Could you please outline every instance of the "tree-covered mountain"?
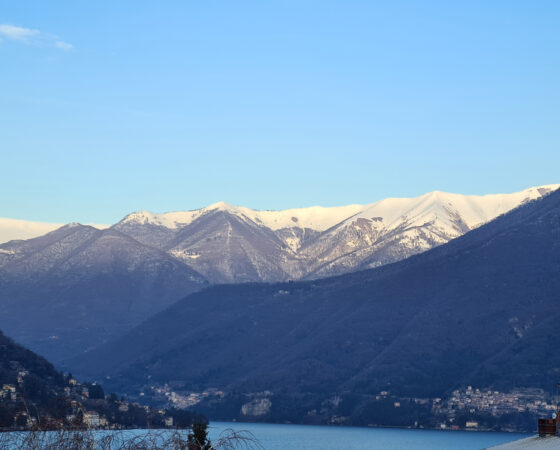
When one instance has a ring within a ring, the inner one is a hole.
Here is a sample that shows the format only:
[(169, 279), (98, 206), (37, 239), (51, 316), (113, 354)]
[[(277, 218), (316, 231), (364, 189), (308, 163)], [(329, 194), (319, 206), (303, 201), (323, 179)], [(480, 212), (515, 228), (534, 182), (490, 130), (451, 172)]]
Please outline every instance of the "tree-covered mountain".
[(47, 403), (50, 393), (54, 391), (60, 391), (66, 385), (63, 374), (57, 371), (51, 363), (27, 349), (17, 344), (7, 337), (0, 330), (0, 386), (10, 385), (17, 386), (19, 380), (25, 379), (25, 383), (22, 383), (24, 391), (30, 400)]
[(536, 387), (548, 390), (560, 377), (559, 335), (560, 311), (560, 190), (542, 199), (529, 203), (445, 245), (392, 265), (321, 280), (268, 284), (227, 285), (212, 287), (191, 295), (143, 323), (122, 338), (74, 360), (70, 366), (87, 375), (110, 376), (110, 385), (156, 398), (163, 385), (175, 391), (200, 392), (214, 387), (224, 395), (202, 400), (201, 405), (220, 405), (211, 411), (223, 418), (255, 416), (278, 420), (303, 421), (326, 408), (331, 416), (355, 417), (355, 423), (367, 424), (377, 409), (375, 396), (384, 390), (403, 398), (430, 398), (447, 396), (454, 388), (468, 385), (501, 390)]
[(557, 185), (550, 185), (527, 189), (518, 193), (475, 196), (432, 192), (416, 198), (386, 199), (371, 204), (326, 208), (316, 207), (276, 211), (260, 211), (218, 203), (199, 210), (161, 214), (144, 212), (131, 214), (110, 228), (101, 230), (90, 226), (70, 224), (37, 238), (0, 244), (0, 326), (20, 342), (57, 363), (71, 356), (93, 348), (126, 332), (179, 299), (212, 283), (298, 280), (319, 278), (392, 263), (445, 243), (519, 205), (547, 194)]
[(197, 414), (172, 410), (162, 411), (120, 399), (114, 394), (106, 395), (101, 385), (96, 383), (81, 383), (70, 374), (57, 371), (53, 365), (44, 358), (16, 343), (0, 331), (0, 431), (12, 429), (22, 429), (45, 430), (54, 429), (155, 427), (190, 426), (193, 422), (206, 420)]
[(196, 291), (206, 283), (205, 279), (192, 269), (164, 252), (136, 241), (132, 238), (113, 229), (99, 230), (90, 226), (71, 224), (34, 239), (9, 242), (0, 246), (0, 327), (13, 338), (55, 362), (99, 344), (130, 329), (152, 314), (165, 308), (189, 292)]

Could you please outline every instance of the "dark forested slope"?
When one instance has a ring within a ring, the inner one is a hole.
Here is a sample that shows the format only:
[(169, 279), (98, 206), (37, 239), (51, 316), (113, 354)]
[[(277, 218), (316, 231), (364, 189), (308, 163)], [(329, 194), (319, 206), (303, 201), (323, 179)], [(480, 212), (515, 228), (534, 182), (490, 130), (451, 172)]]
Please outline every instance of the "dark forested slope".
[(163, 411), (118, 399), (115, 394), (106, 396), (101, 385), (97, 383), (81, 383), (70, 375), (58, 372), (52, 364), (42, 357), (11, 340), (0, 331), (0, 431), (18, 429), (23, 430), (30, 429), (34, 430), (100, 428), (139, 428), (179, 426), (183, 427), (188, 426), (194, 421), (205, 421), (203, 417), (193, 413), (173, 410)]
[(167, 383), (177, 388), (194, 391), (214, 387), (229, 392), (253, 393), (267, 390), (293, 399), (293, 406), (303, 395), (325, 399), (335, 394), (350, 393), (354, 396), (369, 396), (385, 389), (402, 396), (421, 397), (443, 396), (455, 387), (467, 384), (506, 390), (516, 387), (548, 387), (560, 377), (559, 331), (560, 315), (560, 190), (544, 198), (521, 207), (441, 247), (392, 265), (338, 277), (309, 282), (218, 286), (193, 294), (139, 326), (123, 338), (71, 362), (75, 368), (88, 375), (110, 375), (114, 386), (136, 392)]
[(13, 241), (0, 245), (0, 328), (13, 338), (57, 363), (62, 360), (127, 331), (151, 315), (160, 311), (185, 295), (201, 288), (206, 282), (198, 273), (161, 251), (143, 244), (113, 229), (101, 230), (77, 224), (70, 224), (40, 237), (24, 241)]

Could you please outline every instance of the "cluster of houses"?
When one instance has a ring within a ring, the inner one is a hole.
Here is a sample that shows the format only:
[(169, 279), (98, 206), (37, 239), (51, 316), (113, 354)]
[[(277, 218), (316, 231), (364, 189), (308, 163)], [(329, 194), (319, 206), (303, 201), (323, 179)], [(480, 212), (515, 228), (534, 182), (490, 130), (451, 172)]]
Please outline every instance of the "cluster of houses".
[[(147, 406), (142, 405), (112, 398), (110, 402), (105, 398), (101, 387), (95, 384), (83, 384), (71, 377), (67, 381), (67, 385), (59, 392), (58, 396), (66, 399), (67, 407), (63, 417), (52, 417), (48, 414), (41, 416), (41, 421), (45, 420), (48, 424), (63, 420), (68, 424), (84, 425), (91, 429), (121, 428), (121, 424), (113, 423), (116, 416), (125, 417), (130, 412), (141, 410), (147, 415), (155, 415), (159, 417), (158, 423), (163, 424), (167, 427), (173, 427), (173, 417), (167, 415), (165, 410), (155, 410)], [(32, 414), (35, 409), (30, 409), (23, 395), (24, 389), (24, 379), (29, 373), (25, 370), (19, 370), (17, 378), (17, 384), (2, 384), (0, 392), (0, 407), (5, 406), (15, 412), (11, 425), (5, 424), (4, 426), (15, 426), (19, 428), (32, 428), (37, 422), (37, 418)], [(112, 419), (109, 419), (92, 408), (101, 403), (105, 405), (104, 410), (110, 405)]]
[(224, 392), (215, 388), (210, 388), (201, 392), (181, 392), (179, 393), (172, 390), (169, 385), (166, 384), (161, 387), (151, 386), (151, 389), (156, 396), (162, 397), (166, 398), (168, 404), (181, 409), (187, 408), (197, 404), (203, 400), (212, 397), (223, 398)]
[(18, 387), (22, 387), (21, 386), (24, 380), (24, 377), (28, 375), (28, 371), (23, 369), (18, 371), (17, 380), (17, 385), (9, 384), (3, 384), (0, 393), (0, 402), (4, 402), (8, 401), (15, 402), (19, 400), (20, 395), (18, 392)]
[(100, 416), (98, 412), (92, 410), (88, 410), (84, 409), (82, 404), (75, 400), (70, 401), (70, 409), (66, 413), (66, 421), (70, 423), (74, 423), (79, 421), (81, 416), (82, 423), (89, 428), (105, 428), (109, 425), (107, 420), (104, 416)]
[[(556, 410), (557, 406), (549, 400), (545, 392), (539, 389), (520, 389), (507, 393), (490, 390), (473, 389), (471, 385), (465, 389), (453, 391), (452, 395), (445, 401), (439, 398), (433, 399), (432, 411), (438, 415), (442, 415), (452, 422), (458, 412), (467, 412), (471, 414), (478, 413), (486, 413), (496, 417), (506, 414), (525, 412), (529, 412), (547, 416)], [(467, 428), (475, 428), (479, 425), (475, 422), (467, 422)]]
[(1, 391), (0, 392), (0, 401), (10, 401), (14, 402), (17, 401), (18, 397), (16, 386), (11, 384), (4, 384)]

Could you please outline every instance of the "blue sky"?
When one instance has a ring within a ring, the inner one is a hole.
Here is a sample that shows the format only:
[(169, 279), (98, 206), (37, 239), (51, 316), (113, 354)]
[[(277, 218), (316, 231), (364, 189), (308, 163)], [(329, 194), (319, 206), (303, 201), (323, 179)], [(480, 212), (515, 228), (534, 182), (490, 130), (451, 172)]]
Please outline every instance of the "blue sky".
[(114, 222), (133, 210), (167, 211), (198, 208), (220, 200), (260, 209), (367, 203), (389, 196), (415, 196), (431, 190), (478, 194), (515, 191), (534, 185), (560, 182), (560, 34), (560, 1), (331, 1), (327, 0), (102, 2), (0, 0), (0, 216), (45, 221)]

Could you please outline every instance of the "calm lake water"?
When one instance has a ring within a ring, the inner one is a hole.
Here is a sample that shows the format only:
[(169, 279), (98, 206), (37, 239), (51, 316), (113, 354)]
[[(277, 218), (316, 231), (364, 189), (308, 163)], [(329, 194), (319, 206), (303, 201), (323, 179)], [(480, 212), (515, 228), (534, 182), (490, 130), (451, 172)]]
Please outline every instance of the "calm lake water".
[[(478, 432), (442, 431), (372, 428), (267, 424), (212, 422), (210, 426), (210, 437), (215, 445), (222, 433), (228, 429), (232, 429), (238, 432), (249, 431), (260, 444), (259, 449), (274, 450), (428, 450), (478, 450), (495, 445), (520, 439), (529, 435), (521, 434)], [(123, 441), (150, 437), (154, 439), (153, 443), (157, 446), (172, 437), (173, 432), (166, 430), (126, 430), (117, 432), (105, 431), (93, 431), (91, 435), (97, 443), (109, 435), (113, 439), (112, 448), (119, 449)], [(25, 441), (31, 437), (42, 443), (41, 448), (48, 444), (49, 448), (56, 447), (57, 432), (39, 433), (39, 437), (20, 432), (0, 434), (0, 449), (18, 449), (24, 447)], [(185, 430), (181, 432), (185, 439), (188, 432)], [(240, 446), (244, 449), (258, 447), (254, 446), (246, 447)]]
[(252, 433), (265, 450), (372, 450), (376, 449), (387, 450), (435, 450), (439, 449), (452, 450), (468, 450), (481, 449), (495, 445), (520, 439), (529, 436), (525, 434), (507, 433), (422, 430), (345, 427), (294, 425), (237, 423), (211, 422), (210, 427), (210, 439), (216, 439), (224, 429), (230, 428), (237, 431), (246, 430)]

